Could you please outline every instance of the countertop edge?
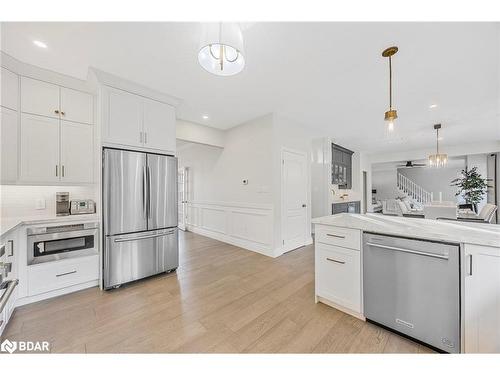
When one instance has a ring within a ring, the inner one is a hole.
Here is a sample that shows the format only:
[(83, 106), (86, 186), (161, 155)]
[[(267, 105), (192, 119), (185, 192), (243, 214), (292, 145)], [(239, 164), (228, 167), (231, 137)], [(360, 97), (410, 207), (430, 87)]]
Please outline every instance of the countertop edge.
[(96, 221), (100, 222), (99, 216), (96, 214), (84, 214), (80, 215), (72, 215), (56, 217), (44, 218), (29, 217), (25, 218), (22, 217), (18, 218), (1, 218), (2, 222), (8, 221), (7, 225), (2, 224), (1, 228), (0, 237), (4, 237), (6, 235), (22, 226), (29, 225), (47, 224), (61, 222), (79, 222)]
[[(399, 223), (395, 222), (384, 222), (384, 219), (374, 215), (375, 214), (361, 215), (371, 220), (372, 222), (362, 222), (362, 218), (356, 218), (356, 214), (349, 214), (344, 213), (340, 214), (311, 219), (311, 223), (315, 225), (333, 226), (350, 229), (360, 230), (366, 232), (426, 240), (459, 244), (466, 244), (492, 247), (500, 249), (500, 228), (491, 228), (491, 232), (485, 233), (480, 232), (490, 229), (480, 224), (476, 224), (477, 227), (460, 223), (460, 228), (445, 228), (447, 223), (438, 223), (438, 225), (443, 225), (443, 230), (454, 231), (460, 230), (463, 234), (451, 233), (438, 234), (430, 232), (424, 228), (418, 228), (418, 223), (413, 220), (425, 220), (423, 219), (401, 218), (395, 220), (401, 221), (400, 224), (406, 224), (407, 228), (399, 229), (390, 228), (391, 225), (397, 226)], [(359, 221), (358, 223), (349, 222), (345, 222), (346, 220)], [(384, 228), (376, 228), (377, 225), (384, 225)], [(379, 223), (372, 221), (377, 219), (381, 219)], [(473, 239), (466, 238), (469, 234)], [(395, 221), (394, 216), (389, 219)], [(408, 226), (414, 226), (414, 228), (408, 228)], [(464, 234), (462, 232), (470, 232)]]

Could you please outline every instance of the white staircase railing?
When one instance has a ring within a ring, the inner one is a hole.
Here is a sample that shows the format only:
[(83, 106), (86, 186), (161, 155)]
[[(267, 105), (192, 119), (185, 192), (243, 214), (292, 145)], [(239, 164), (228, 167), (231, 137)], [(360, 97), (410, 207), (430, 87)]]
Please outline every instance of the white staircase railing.
[(410, 179), (398, 172), (397, 175), (397, 186), (399, 190), (418, 202), (424, 204), (430, 202), (432, 199), (432, 193), (427, 191)]

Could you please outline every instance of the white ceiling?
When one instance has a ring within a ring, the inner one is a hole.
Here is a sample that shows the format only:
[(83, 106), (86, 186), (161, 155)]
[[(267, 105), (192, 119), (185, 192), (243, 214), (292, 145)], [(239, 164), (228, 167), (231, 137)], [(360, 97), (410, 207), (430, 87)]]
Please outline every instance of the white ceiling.
[[(197, 58), (200, 25), (196, 23), (2, 23), (2, 50), (20, 60), (85, 80), (89, 65), (184, 99), (178, 111), (179, 118), (225, 129), (270, 112), (278, 112), (323, 132), (349, 147), (370, 152), (403, 150), (430, 146), (436, 137), (431, 125), (440, 121), (443, 125), (441, 144), (444, 152), (447, 145), (500, 139), (499, 94), (500, 26), (493, 23), (256, 23), (244, 25), (246, 67), (241, 74), (231, 77), (218, 77), (209, 74), (198, 65)], [(400, 117), (397, 122), (398, 136), (388, 144), (383, 135), (383, 115), (388, 105), (388, 61), (380, 56), (382, 50), (389, 45), (398, 45), (400, 50), (393, 60), (394, 80), (394, 101)], [(46, 50), (33, 46), (33, 39), (44, 41), (49, 46)], [(429, 109), (430, 104), (438, 104), (436, 109)], [(202, 115), (209, 115), (209, 120), (203, 120)]]

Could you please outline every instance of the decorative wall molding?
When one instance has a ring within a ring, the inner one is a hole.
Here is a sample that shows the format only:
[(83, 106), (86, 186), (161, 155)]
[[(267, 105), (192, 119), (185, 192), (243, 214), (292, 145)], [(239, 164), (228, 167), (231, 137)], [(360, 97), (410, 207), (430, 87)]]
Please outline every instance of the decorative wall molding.
[(273, 205), (269, 204), (254, 204), (222, 202), (189, 202), (186, 209), (187, 215), (186, 225), (187, 229), (193, 232), (272, 257), (281, 255), (273, 249), (274, 239), (274, 232), (273, 228), (274, 220), (274, 214)]

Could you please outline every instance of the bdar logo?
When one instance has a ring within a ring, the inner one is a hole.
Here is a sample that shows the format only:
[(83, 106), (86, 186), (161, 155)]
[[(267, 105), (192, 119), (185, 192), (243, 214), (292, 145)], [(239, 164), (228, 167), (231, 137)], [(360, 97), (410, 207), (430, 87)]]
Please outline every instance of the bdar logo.
[(11, 341), (7, 339), (3, 341), (3, 342), (0, 346), (0, 351), (4, 352), (8, 352), (12, 354), (17, 348), (17, 342), (11, 342)]

